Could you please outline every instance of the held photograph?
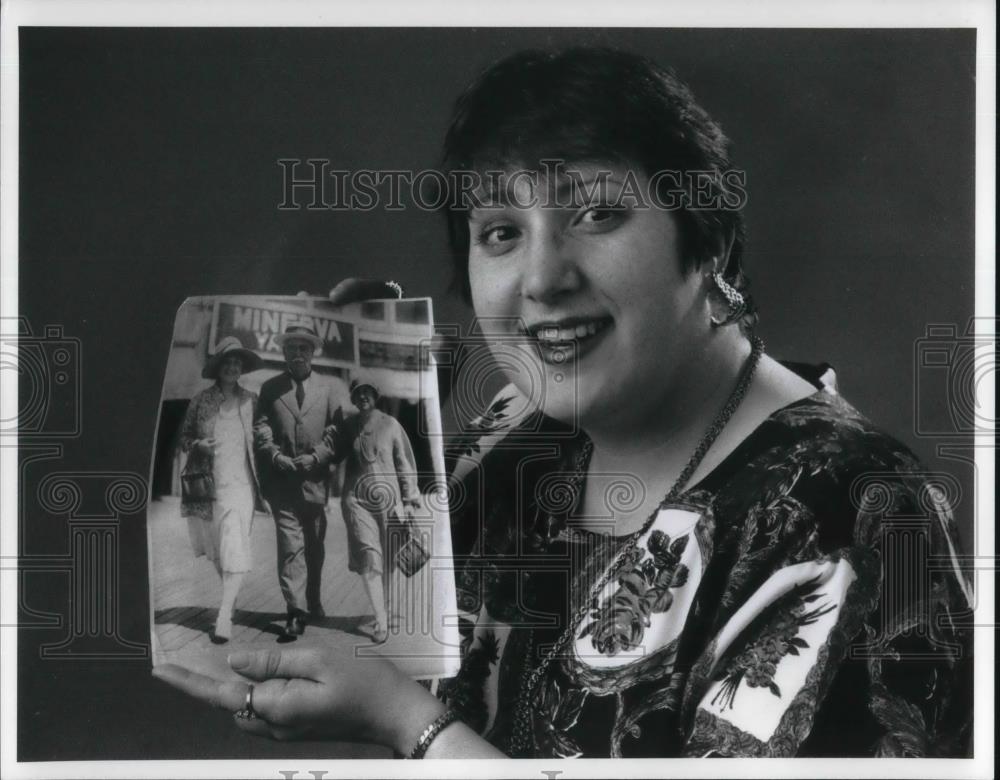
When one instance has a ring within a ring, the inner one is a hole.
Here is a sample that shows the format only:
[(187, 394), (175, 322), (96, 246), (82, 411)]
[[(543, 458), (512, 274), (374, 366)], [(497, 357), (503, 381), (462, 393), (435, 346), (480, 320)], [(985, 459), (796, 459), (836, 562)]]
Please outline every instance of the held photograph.
[(340, 646), (388, 654), (415, 677), (434, 678), (453, 672), (458, 656), (454, 580), (451, 553), (436, 374), (429, 350), (433, 328), (430, 299), (372, 300), (340, 307), (309, 297), (213, 296), (187, 299), (177, 312), (165, 373), (147, 507), (153, 660), (211, 673), (228, 670), (225, 660), (231, 652), (295, 643), (295, 648)]

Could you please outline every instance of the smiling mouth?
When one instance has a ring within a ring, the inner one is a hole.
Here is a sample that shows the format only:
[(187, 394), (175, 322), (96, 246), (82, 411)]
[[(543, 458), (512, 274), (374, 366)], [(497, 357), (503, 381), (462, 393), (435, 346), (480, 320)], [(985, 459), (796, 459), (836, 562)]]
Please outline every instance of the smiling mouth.
[(538, 346), (541, 357), (544, 362), (552, 364), (564, 364), (580, 358), (594, 347), (613, 322), (609, 316), (600, 318), (573, 318), (559, 321), (539, 323), (525, 329), (524, 334), (533, 340)]

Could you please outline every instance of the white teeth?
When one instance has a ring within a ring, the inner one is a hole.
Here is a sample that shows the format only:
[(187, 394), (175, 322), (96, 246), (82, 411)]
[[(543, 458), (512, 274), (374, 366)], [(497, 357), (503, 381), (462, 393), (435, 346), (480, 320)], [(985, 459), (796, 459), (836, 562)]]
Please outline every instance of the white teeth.
[(567, 342), (592, 336), (602, 329), (602, 324), (595, 321), (591, 321), (584, 324), (580, 324), (573, 327), (557, 328), (550, 325), (540, 329), (537, 333), (538, 340), (552, 342)]

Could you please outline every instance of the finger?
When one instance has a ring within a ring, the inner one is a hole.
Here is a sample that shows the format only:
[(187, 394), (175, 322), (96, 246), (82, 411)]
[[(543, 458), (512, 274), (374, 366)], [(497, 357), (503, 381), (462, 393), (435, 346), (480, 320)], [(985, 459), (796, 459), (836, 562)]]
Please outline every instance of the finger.
[(382, 281), (358, 278), (351, 278), (340, 281), (334, 288), (330, 290), (329, 297), (330, 302), (336, 305), (340, 305), (377, 298), (397, 298), (396, 292)]
[(276, 740), (281, 741), (286, 741), (302, 739), (308, 736), (308, 730), (297, 727), (286, 727), (271, 725), (270, 728), (271, 737)]
[(240, 718), (233, 715), (234, 722), (239, 729), (250, 734), (261, 737), (272, 737), (269, 725), (267, 721), (259, 717), (251, 720)]
[(310, 294), (306, 291), (301, 291), (301, 290), (296, 293), (296, 297), (310, 297)]
[(301, 728), (277, 726), (260, 717), (248, 720), (234, 717), (234, 721), (241, 730), (255, 736), (265, 737), (280, 741), (287, 741), (304, 737), (306, 733)]
[(154, 668), (153, 673), (156, 677), (183, 692), (214, 707), (236, 711), (245, 705), (248, 684), (240, 681), (231, 681), (223, 682), (172, 664), (166, 664)]
[(312, 649), (290, 649), (284, 650), (273, 648), (268, 650), (234, 652), (228, 657), (230, 667), (239, 674), (254, 680), (261, 681), (273, 678), (299, 678), (318, 681), (324, 667)]

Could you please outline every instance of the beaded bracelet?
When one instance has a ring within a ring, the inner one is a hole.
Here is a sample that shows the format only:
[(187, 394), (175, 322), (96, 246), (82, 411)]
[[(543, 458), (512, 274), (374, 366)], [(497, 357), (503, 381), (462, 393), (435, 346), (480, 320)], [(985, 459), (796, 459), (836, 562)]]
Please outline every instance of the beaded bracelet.
[(411, 759), (419, 759), (423, 758), (432, 742), (443, 729), (460, 718), (456, 710), (448, 710), (428, 725), (419, 738), (409, 757)]

